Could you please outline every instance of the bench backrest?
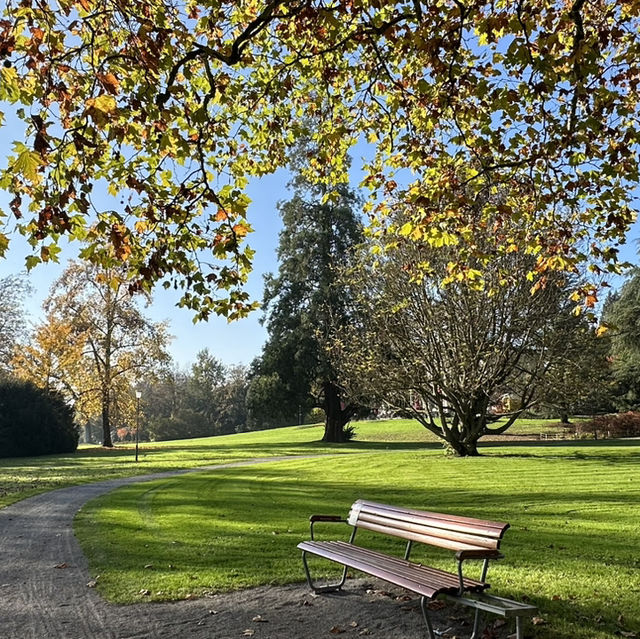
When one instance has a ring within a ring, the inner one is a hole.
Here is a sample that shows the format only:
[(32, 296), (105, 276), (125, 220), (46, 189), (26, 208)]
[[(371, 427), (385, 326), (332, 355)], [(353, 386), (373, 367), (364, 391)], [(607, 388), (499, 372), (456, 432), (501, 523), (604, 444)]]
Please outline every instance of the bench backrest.
[(352, 506), (349, 515), (348, 522), (353, 526), (403, 538), (455, 551), (485, 549), (498, 550), (502, 537), (510, 524), (397, 507), (358, 499)]

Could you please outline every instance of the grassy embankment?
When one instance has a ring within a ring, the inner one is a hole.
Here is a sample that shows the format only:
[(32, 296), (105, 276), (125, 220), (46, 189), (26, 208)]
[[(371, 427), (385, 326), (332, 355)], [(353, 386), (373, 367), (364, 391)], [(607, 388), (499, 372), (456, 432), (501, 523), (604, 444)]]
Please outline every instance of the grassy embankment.
[[(410, 420), (383, 420), (376, 422), (356, 423), (358, 440), (344, 445), (325, 445), (318, 441), (322, 435), (321, 426), (281, 429), (210, 438), (164, 442), (142, 443), (140, 447), (140, 462), (136, 465), (133, 458), (134, 450), (132, 444), (118, 445), (111, 450), (95, 446), (83, 446), (76, 453), (41, 457), (0, 459), (0, 507), (39, 493), (76, 484), (184, 468), (189, 468), (267, 456), (317, 454), (341, 452), (359, 452), (385, 447), (388, 443), (405, 447), (420, 446), (426, 442), (439, 447), (436, 438), (418, 424)], [(510, 433), (558, 432), (557, 422), (538, 420), (524, 420), (514, 426)]]
[[(77, 530), (103, 594), (114, 601), (159, 600), (182, 598), (255, 585), (299, 581), (304, 577), (296, 543), (308, 535), (307, 518), (311, 512), (345, 513), (353, 500), (360, 497), (511, 522), (503, 546), (507, 558), (490, 572), (494, 592), (518, 599), (528, 598), (539, 606), (544, 623), (535, 627), (537, 639), (601, 639), (632, 635), (640, 626), (640, 571), (638, 511), (639, 442), (569, 442), (497, 444), (484, 447), (482, 458), (454, 459), (443, 456), (439, 446), (423, 442), (423, 432), (408, 423), (377, 423), (359, 425), (360, 443), (337, 448), (362, 454), (272, 463), (195, 474), (124, 488), (87, 505), (77, 518)], [(292, 452), (336, 452), (336, 448), (313, 444), (318, 431), (308, 427), (224, 438), (225, 454), (235, 458)], [(425, 561), (453, 569), (451, 557), (426, 550)], [(375, 541), (364, 533), (360, 540), (392, 551), (393, 540)], [(345, 535), (347, 531), (336, 525), (326, 528), (328, 535)]]

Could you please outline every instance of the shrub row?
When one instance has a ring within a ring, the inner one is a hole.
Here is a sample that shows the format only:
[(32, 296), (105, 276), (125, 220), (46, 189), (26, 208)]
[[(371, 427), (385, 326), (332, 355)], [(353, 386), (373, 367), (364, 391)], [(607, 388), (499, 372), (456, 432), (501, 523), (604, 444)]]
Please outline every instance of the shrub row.
[(587, 421), (578, 422), (574, 426), (576, 436), (581, 437), (592, 435), (595, 438), (613, 438), (636, 437), (640, 436), (640, 413), (630, 411), (625, 413), (601, 415)]
[(46, 391), (28, 382), (11, 380), (0, 382), (0, 457), (36, 456), (40, 455), (72, 452), (77, 449), (79, 433), (73, 421), (73, 409), (67, 405), (59, 394)]

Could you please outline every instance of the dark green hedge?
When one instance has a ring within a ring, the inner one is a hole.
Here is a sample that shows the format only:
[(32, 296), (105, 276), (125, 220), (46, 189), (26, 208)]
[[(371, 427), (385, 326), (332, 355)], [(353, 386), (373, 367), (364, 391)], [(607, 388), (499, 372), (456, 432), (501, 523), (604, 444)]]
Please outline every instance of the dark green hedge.
[(72, 452), (77, 449), (79, 434), (73, 420), (73, 409), (67, 405), (59, 394), (48, 392), (28, 382), (12, 380), (0, 382), (0, 457), (35, 456), (39, 455)]

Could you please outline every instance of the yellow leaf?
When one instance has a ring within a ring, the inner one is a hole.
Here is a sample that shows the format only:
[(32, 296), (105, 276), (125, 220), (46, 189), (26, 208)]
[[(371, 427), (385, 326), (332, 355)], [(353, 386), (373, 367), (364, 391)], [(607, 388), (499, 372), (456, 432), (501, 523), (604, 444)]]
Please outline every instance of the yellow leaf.
[(86, 101), (86, 112), (92, 120), (98, 124), (103, 124), (117, 110), (117, 104), (114, 96), (103, 94), (95, 98), (91, 98)]
[(398, 234), (405, 237), (408, 236), (413, 232), (414, 228), (413, 224), (409, 222), (407, 222), (401, 227)]

